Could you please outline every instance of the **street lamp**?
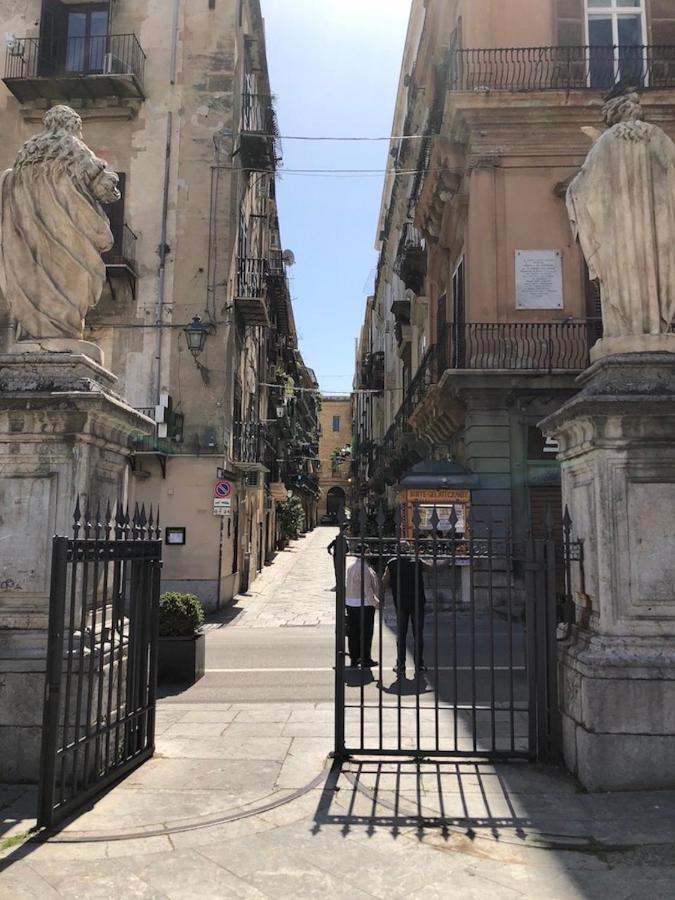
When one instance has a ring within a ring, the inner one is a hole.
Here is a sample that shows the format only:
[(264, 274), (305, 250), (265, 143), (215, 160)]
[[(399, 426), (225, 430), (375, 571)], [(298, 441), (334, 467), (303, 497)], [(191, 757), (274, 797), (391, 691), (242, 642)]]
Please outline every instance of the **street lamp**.
[(183, 330), (186, 336), (187, 344), (195, 360), (203, 352), (207, 337), (215, 333), (215, 328), (213, 324), (209, 323), (204, 323), (199, 315), (195, 315), (190, 324), (186, 326)]

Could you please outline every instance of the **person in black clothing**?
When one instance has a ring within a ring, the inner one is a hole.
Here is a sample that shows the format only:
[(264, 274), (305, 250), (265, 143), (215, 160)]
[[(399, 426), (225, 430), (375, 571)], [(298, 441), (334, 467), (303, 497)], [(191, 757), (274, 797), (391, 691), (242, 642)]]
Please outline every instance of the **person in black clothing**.
[[(423, 570), (427, 564), (418, 558), (411, 558), (404, 554), (391, 559), (387, 564), (383, 579), (383, 588), (392, 590), (393, 599), (397, 612), (397, 663), (394, 671), (404, 676), (406, 667), (406, 645), (409, 628), (412, 624), (415, 671), (419, 674), (427, 670), (424, 661), (424, 625), (426, 600)], [(406, 542), (401, 542), (401, 554), (410, 553), (410, 545)]]

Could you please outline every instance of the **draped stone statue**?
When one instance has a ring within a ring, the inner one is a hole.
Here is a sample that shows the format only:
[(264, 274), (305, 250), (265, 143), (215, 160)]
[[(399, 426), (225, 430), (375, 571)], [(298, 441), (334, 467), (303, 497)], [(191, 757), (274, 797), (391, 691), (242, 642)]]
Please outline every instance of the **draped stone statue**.
[(68, 106), (55, 106), (44, 117), (45, 131), (31, 138), (20, 151), (13, 167), (0, 175), (0, 286), (17, 326), (17, 350), (75, 350), (95, 346), (82, 341), (85, 314), (100, 300), (106, 273), (101, 254), (113, 247), (113, 239), (108, 218), (101, 204), (119, 201), (118, 176), (82, 142), (82, 119)]
[(567, 194), (568, 211), (575, 237), (579, 240), (592, 278), (600, 281), (604, 336), (592, 353), (592, 359), (614, 353), (651, 350), (675, 351), (675, 336), (671, 334), (675, 308), (675, 145), (661, 128), (643, 121), (643, 113), (638, 94), (630, 89), (609, 98), (604, 107), (604, 117), (609, 128), (595, 142), (580, 173), (570, 185)]

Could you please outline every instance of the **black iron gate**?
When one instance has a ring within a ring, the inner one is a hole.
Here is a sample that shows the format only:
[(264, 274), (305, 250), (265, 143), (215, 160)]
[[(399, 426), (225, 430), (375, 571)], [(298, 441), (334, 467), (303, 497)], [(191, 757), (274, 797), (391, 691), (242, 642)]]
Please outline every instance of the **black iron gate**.
[(137, 507), (132, 515), (119, 504), (114, 517), (108, 503), (107, 511), (81, 515), (78, 501), (74, 516), (74, 538), (55, 537), (53, 543), (47, 669), (44, 709), (38, 823), (44, 826), (55, 825), (152, 755), (154, 747), (159, 595), (162, 545), (159, 519)]
[[(442, 522), (435, 507), (412, 513), (412, 537), (406, 539), (397, 512), (396, 537), (385, 537), (383, 514), (374, 524), (363, 512), (337, 543), (336, 711), (335, 756), (343, 759), (353, 755), (402, 755), (444, 757), (523, 758), (553, 762), (558, 759), (560, 746), (556, 659), (556, 627), (571, 616), (570, 564), (581, 556), (581, 547), (570, 540), (571, 524), (566, 513), (562, 541), (549, 522), (546, 538), (514, 542), (504, 525), (477, 525), (460, 521), (454, 512)], [(382, 604), (378, 612), (371, 606), (373, 594)]]

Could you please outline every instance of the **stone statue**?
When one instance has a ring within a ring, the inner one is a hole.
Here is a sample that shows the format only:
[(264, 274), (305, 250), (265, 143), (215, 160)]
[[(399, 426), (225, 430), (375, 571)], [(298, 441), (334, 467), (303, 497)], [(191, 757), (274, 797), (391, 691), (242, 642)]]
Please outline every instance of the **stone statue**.
[[(68, 106), (55, 106), (44, 117), (45, 131), (31, 138), (20, 151), (13, 167), (0, 175), (0, 285), (18, 329), (16, 350), (74, 350), (82, 338), (85, 315), (100, 300), (106, 273), (101, 254), (113, 247), (113, 239), (109, 221), (101, 204), (119, 201), (118, 176), (82, 142), (82, 118)], [(82, 347), (94, 347), (82, 341)]]
[(612, 353), (651, 350), (675, 350), (675, 337), (671, 334), (675, 308), (675, 145), (661, 128), (643, 121), (643, 113), (637, 91), (621, 89), (608, 97), (603, 115), (609, 128), (595, 142), (580, 173), (570, 185), (567, 194), (567, 206), (575, 238), (579, 240), (592, 278), (600, 281), (604, 336), (592, 354), (592, 359)]

